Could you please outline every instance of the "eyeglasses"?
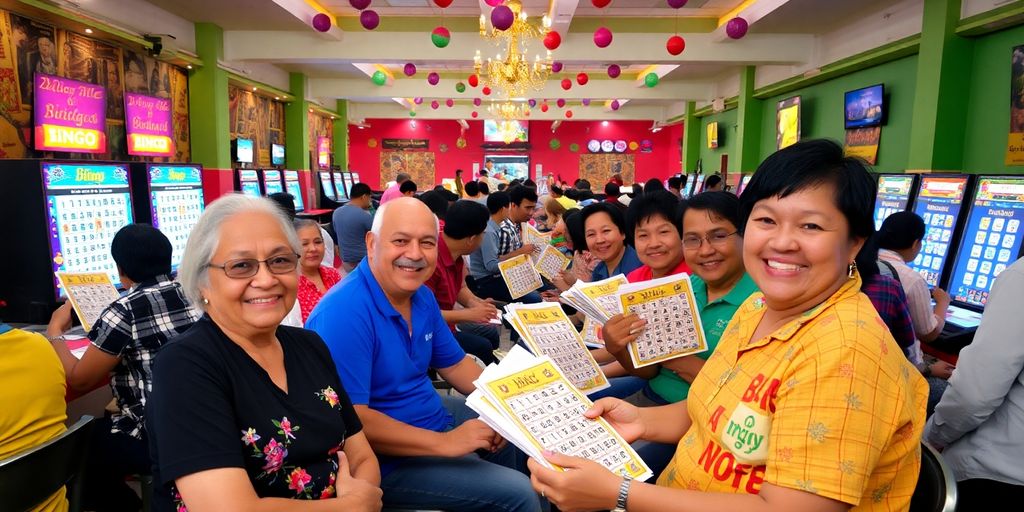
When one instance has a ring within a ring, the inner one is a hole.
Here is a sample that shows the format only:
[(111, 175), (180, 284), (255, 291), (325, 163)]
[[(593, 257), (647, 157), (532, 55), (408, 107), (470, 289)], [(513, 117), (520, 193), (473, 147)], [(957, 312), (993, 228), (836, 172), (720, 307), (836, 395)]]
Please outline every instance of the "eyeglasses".
[(683, 238), (682, 243), (683, 247), (689, 249), (696, 249), (700, 248), (705, 240), (712, 246), (720, 247), (724, 245), (728, 240), (731, 237), (738, 234), (738, 231), (727, 233), (723, 231), (716, 231), (703, 237), (691, 236)]
[(265, 263), (269, 271), (273, 274), (285, 274), (296, 271), (300, 255), (292, 253), (273, 256), (264, 260), (259, 260), (252, 258), (229, 260), (221, 265), (210, 263), (208, 267), (218, 268), (223, 270), (226, 276), (230, 278), (237, 279), (248, 278), (257, 275), (261, 263)]

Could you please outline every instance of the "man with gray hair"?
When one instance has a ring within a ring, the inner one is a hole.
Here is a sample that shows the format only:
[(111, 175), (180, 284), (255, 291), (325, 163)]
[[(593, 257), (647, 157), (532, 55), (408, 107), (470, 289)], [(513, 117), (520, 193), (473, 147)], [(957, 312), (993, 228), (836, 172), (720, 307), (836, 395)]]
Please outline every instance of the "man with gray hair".
[(379, 203), (382, 206), (392, 200), (403, 196), (401, 189), (401, 187), (405, 182), (410, 180), (411, 176), (403, 171), (397, 174), (395, 183), (386, 190), (384, 192)]
[(433, 274), (438, 256), (438, 220), (420, 200), (401, 197), (381, 207), (366, 238), (367, 256), (345, 280), (327, 293), (308, 318), (306, 327), (319, 333), (326, 343), (368, 438), (381, 463), (385, 507), (413, 509), (539, 511), (542, 505), (524, 472), (523, 455), (477, 418), (461, 398), (438, 396), (427, 373), (431, 367), (464, 396), (472, 392), (482, 369), (462, 351), (441, 315), (436, 299), (424, 284)]

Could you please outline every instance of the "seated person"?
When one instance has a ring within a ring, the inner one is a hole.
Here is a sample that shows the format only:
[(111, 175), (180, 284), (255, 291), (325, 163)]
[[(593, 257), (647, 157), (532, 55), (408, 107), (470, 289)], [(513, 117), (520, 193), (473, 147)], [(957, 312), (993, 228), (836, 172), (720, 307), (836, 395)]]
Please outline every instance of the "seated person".
[(868, 238), (855, 260), (856, 267), (862, 278), (863, 283), (861, 291), (868, 297), (895, 340), (905, 355), (909, 357), (915, 341), (915, 335), (906, 297), (902, 287), (898, 281), (891, 277), (881, 274), (878, 262), (878, 250), (876, 236)]
[(343, 267), (346, 272), (350, 272), (366, 256), (365, 237), (371, 227), (373, 218), (369, 211), (371, 204), (371, 189), (366, 183), (357, 183), (352, 186), (349, 203), (335, 210), (332, 215), (332, 225), (335, 232), (341, 252)]
[(417, 184), (410, 179), (405, 181), (400, 184), (399, 189), (402, 196), (407, 197), (415, 197), (417, 190)]
[(586, 240), (586, 247), (599, 261), (594, 268), (590, 280), (599, 281), (620, 274), (626, 275), (643, 265), (634, 248), (626, 243), (626, 232), (623, 215), (620, 209), (608, 203), (596, 203), (584, 208), (582, 213)]
[[(474, 291), (479, 297), (489, 298), (503, 302), (514, 302), (500, 273), (498, 263), (522, 255), (532, 254), (535, 248), (533, 244), (523, 244), (518, 233), (518, 223), (528, 220), (536, 203), (520, 194), (520, 204), (514, 204), (509, 193), (497, 192), (488, 197), (488, 209), (491, 215), (480, 246), (470, 257), (470, 274), (474, 279)], [(538, 303), (542, 300), (538, 292), (532, 292), (517, 299), (519, 303)], [(524, 187), (516, 187), (516, 190), (524, 190)]]
[[(321, 263), (322, 266), (334, 268), (335, 262), (335, 243), (328, 231), (318, 224), (316, 224), (320, 232), (320, 235), (324, 242), (321, 253), (322, 258)], [(290, 219), (294, 220), (296, 216), (295, 199), (291, 194), (283, 192), (269, 194), (267, 197), (275, 202), (287, 214)]]
[[(37, 446), (65, 432), (66, 411), (65, 397), (66, 387), (65, 372), (63, 366), (45, 338), (41, 335), (14, 328), (0, 321), (0, 401), (3, 405), (0, 409), (0, 461)], [(29, 512), (64, 512), (68, 510), (64, 487), (32, 508)]]
[(54, 341), (52, 345), (63, 365), (69, 387), (77, 393), (87, 393), (109, 377), (117, 411), (96, 421), (84, 475), (83, 500), (86, 509), (105, 510), (135, 510), (143, 504), (133, 490), (125, 484), (124, 477), (133, 474), (150, 474), (151, 463), (145, 422), (148, 398), (153, 391), (153, 363), (156, 353), (170, 340), (189, 329), (199, 319), (200, 313), (190, 305), (180, 285), (170, 278), (172, 250), (171, 243), (161, 231), (147, 224), (131, 224), (120, 229), (111, 241), (111, 253), (123, 285), (128, 289), (128, 293), (115, 301), (103, 311), (88, 333), (91, 343), (80, 360), (69, 351), (61, 335), (71, 327), (71, 305), (69, 300), (54, 312), (46, 333)]
[(300, 267), (297, 296), (297, 303), (300, 309), (301, 320), (296, 327), (301, 327), (313, 309), (327, 291), (341, 280), (341, 274), (333, 267), (322, 265), (322, 256), (326, 242), (322, 237), (320, 226), (314, 221), (306, 219), (296, 219), (293, 224), (301, 245), (302, 253), (299, 261)]
[(516, 469), (518, 452), (472, 413), (461, 398), (439, 396), (426, 372), (431, 368), (463, 395), (471, 393), (482, 369), (462, 351), (449, 330), (429, 289), (422, 285), (432, 276), (437, 258), (438, 234), (436, 221), (422, 201), (401, 197), (379, 209), (371, 234), (367, 236), (368, 257), (343, 283), (328, 293), (308, 319), (306, 327), (320, 334), (326, 341), (373, 449), (380, 456), (385, 507), (415, 509), (541, 511), (540, 497), (531, 490), (528, 477)]
[(873, 232), (874, 182), (861, 161), (844, 155), (840, 145), (824, 139), (799, 142), (771, 155), (758, 168), (741, 199), (739, 225), (744, 227), (742, 251), (747, 270), (759, 289), (736, 312), (715, 350), (692, 384), (687, 400), (664, 406), (639, 408), (617, 399), (602, 399), (585, 414), (589, 417), (603, 416), (628, 442), (638, 439), (678, 445), (674, 457), (655, 485), (628, 481), (591, 461), (559, 454), (547, 456), (549, 461), (570, 470), (556, 473), (531, 460), (534, 486), (562, 510), (597, 510), (618, 506), (636, 512), (748, 510), (798, 512), (836, 512), (848, 510), (907, 510), (920, 472), (920, 437), (925, 417), (926, 384), (901, 353), (867, 298), (860, 291), (861, 281), (853, 263), (863, 241)]
[(161, 512), (188, 510), (380, 510), (379, 468), (323, 341), (314, 332), (280, 325), (296, 300), (300, 244), (287, 217), (269, 200), (230, 194), (211, 202), (191, 232), (180, 268), (180, 279), (186, 295), (206, 312), (201, 320), (158, 353), (147, 423), (153, 455), (154, 510)]
[(392, 200), (403, 196), (404, 194), (401, 190), (401, 185), (412, 178), (410, 175), (404, 172), (401, 172), (396, 175), (395, 182), (384, 191), (380, 200), (380, 207)]
[[(464, 257), (474, 252), (482, 242), (489, 215), (487, 208), (473, 201), (463, 200), (455, 203), (447, 212), (448, 221), (444, 223), (441, 234), (437, 242), (437, 262), (433, 275), (424, 283), (434, 294), (446, 323), (451, 327), (457, 341), (464, 351), (475, 356), (485, 364), (498, 363), (493, 351), (499, 348), (500, 334), (496, 326), (489, 324), (490, 320), (499, 318), (499, 312), (492, 303), (478, 297), (470, 291), (465, 282), (465, 262)], [(463, 309), (455, 309), (455, 303), (462, 305)]]
[(421, 201), (428, 206), (430, 210), (438, 219), (443, 224), (446, 218), (449, 202), (445, 196), (440, 192), (436, 190), (432, 190), (424, 193), (417, 197)]

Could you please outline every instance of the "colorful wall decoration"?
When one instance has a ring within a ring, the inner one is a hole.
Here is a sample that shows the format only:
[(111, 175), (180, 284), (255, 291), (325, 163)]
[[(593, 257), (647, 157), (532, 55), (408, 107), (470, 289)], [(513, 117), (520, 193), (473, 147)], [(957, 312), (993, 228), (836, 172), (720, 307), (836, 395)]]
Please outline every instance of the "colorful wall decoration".
[(392, 181), (394, 176), (403, 172), (409, 174), (412, 180), (420, 190), (426, 190), (434, 187), (435, 181), (435, 153), (428, 151), (382, 151), (380, 155), (380, 184), (381, 190), (385, 189), (388, 181)]
[(310, 167), (315, 169), (318, 163), (317, 158), (319, 149), (318, 144), (319, 139), (326, 138), (329, 145), (329, 152), (333, 152), (333, 126), (334, 120), (328, 115), (313, 111), (308, 114), (309, 132)]
[(579, 158), (579, 178), (589, 180), (595, 190), (607, 183), (612, 175), (619, 174), (622, 178), (624, 183), (633, 183), (635, 175), (635, 155), (631, 154), (601, 153), (581, 154)]
[(254, 150), (254, 167), (271, 167), (271, 144), (285, 144), (285, 123), (284, 104), (234, 85), (228, 85), (230, 134), (232, 139), (241, 138), (253, 140)]

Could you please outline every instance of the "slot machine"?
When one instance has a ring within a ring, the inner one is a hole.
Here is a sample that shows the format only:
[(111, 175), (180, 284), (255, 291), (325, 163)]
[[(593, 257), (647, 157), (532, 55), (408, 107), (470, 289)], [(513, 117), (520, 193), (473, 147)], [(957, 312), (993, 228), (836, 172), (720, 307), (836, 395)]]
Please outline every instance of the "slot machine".
[(294, 197), (295, 207), (297, 212), (301, 212), (305, 210), (305, 206), (302, 194), (301, 185), (299, 181), (299, 176), (298, 171), (292, 170), (284, 170), (283, 173), (285, 186), (285, 190)]
[(337, 201), (338, 199), (337, 193), (332, 180), (332, 173), (324, 171), (318, 171), (323, 196), (332, 201)]
[(260, 197), (263, 195), (261, 190), (259, 177), (257, 170), (243, 169), (238, 169), (236, 172), (236, 190), (241, 192), (246, 195), (253, 197)]
[(692, 196), (702, 192), (702, 188), (705, 180), (705, 175), (701, 174), (697, 175), (693, 190), (691, 191), (690, 196)]
[(690, 197), (693, 193), (693, 187), (696, 180), (696, 175), (692, 174), (687, 175), (683, 190), (681, 192), (684, 197)]
[(875, 230), (879, 230), (884, 220), (893, 213), (906, 210), (916, 182), (916, 175), (908, 174), (883, 174), (878, 176), (876, 197), (874, 209)]
[(332, 172), (335, 191), (336, 196), (338, 201), (346, 201), (349, 199), (348, 194), (348, 190), (345, 185), (345, 180), (342, 172)]
[(753, 174), (746, 174), (742, 176), (741, 180), (736, 192), (737, 196), (741, 195), (743, 191), (747, 186), (752, 178)]
[(262, 173), (264, 189), (265, 195), (284, 192), (284, 186), (282, 180), (281, 171), (277, 170), (263, 170)]
[(172, 272), (177, 272), (188, 238), (204, 209), (204, 198), (202, 184), (202, 166), (198, 164), (154, 164), (132, 163), (131, 168), (132, 190), (137, 222), (149, 223), (161, 231), (170, 240), (172, 247)]
[(965, 175), (927, 175), (922, 177), (921, 184), (914, 200), (913, 211), (923, 218), (926, 229), (921, 251), (915, 260), (907, 264), (923, 276), (930, 287), (938, 286), (944, 272), (950, 248), (957, 243), (956, 235), (960, 225), (962, 207), (967, 194), (969, 177)]

